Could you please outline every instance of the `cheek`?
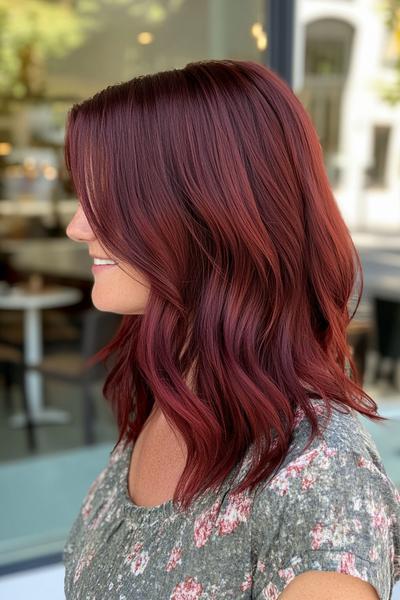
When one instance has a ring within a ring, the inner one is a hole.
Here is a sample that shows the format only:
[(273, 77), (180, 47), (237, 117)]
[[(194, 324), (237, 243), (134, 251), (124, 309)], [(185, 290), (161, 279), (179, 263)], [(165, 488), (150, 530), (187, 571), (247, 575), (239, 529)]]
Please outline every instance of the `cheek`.
[(123, 272), (119, 271), (118, 278), (118, 282), (116, 292), (124, 298), (126, 302), (131, 302), (132, 304), (136, 304), (144, 301), (148, 298), (149, 290), (141, 281), (140, 278), (135, 275), (136, 279), (133, 279)]
[(145, 285), (145, 279), (135, 274), (135, 280), (122, 270), (118, 268), (107, 273), (101, 273), (95, 279), (94, 286), (92, 292), (92, 300), (95, 306), (100, 310), (106, 310), (122, 314), (141, 314), (144, 312), (148, 299), (150, 289)]

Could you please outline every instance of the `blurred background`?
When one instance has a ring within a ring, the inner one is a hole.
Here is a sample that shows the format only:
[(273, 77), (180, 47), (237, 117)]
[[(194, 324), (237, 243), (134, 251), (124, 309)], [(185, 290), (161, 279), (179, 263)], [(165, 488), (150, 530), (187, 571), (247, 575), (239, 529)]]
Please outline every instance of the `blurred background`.
[(326, 167), (337, 201), (361, 256), (364, 269), (363, 299), (347, 334), (364, 386), (390, 421), (379, 425), (361, 418), (375, 439), (390, 477), (400, 489), (400, 0), (22, 0), (15, 2), (0, 0), (0, 504), (0, 598), (64, 598), (61, 556), (64, 540), (90, 484), (104, 465), (117, 437), (114, 419), (101, 391), (104, 375), (101, 367), (84, 372), (82, 362), (110, 339), (121, 317), (96, 311), (91, 302), (92, 272), (86, 249), (66, 238), (65, 228), (77, 206), (63, 160), (64, 119), (71, 105), (105, 87), (144, 73), (184, 66), (187, 62), (209, 58), (249, 59), (268, 65), (290, 84), (312, 117), (322, 145)]

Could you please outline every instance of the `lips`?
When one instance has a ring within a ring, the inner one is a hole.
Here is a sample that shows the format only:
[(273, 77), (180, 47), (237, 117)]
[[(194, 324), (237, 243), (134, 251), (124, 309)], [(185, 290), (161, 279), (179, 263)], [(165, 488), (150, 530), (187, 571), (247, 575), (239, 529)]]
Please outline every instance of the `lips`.
[(114, 264), (93, 264), (91, 268), (92, 272), (95, 273), (105, 272), (109, 270), (111, 271), (118, 265)]

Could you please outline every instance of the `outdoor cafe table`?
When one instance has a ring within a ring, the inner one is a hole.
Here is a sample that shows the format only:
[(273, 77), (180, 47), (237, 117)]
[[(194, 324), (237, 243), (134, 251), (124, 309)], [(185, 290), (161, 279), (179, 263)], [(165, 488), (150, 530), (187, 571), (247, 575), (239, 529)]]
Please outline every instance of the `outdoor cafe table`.
[[(43, 381), (40, 373), (29, 369), (29, 365), (35, 365), (41, 362), (43, 354), (42, 310), (70, 305), (77, 303), (81, 300), (82, 294), (80, 290), (71, 287), (49, 286), (34, 292), (19, 287), (15, 287), (5, 293), (0, 294), (0, 309), (13, 310), (22, 310), (24, 314), (23, 324), (24, 344), (24, 357), (27, 368), (25, 375), (26, 379), (27, 399), (34, 424), (44, 424), (65, 423), (69, 421), (69, 414), (58, 409), (51, 409), (43, 406)], [(26, 414), (19, 413), (11, 416), (10, 423), (13, 427), (23, 427), (26, 423)]]

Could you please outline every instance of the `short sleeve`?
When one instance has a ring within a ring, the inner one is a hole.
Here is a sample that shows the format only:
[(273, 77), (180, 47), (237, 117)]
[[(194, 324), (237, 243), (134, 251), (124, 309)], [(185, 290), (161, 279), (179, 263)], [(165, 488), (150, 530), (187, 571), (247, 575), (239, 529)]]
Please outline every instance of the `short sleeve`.
[(400, 538), (400, 508), (399, 493), (384, 471), (377, 467), (375, 463), (356, 451), (330, 447), (324, 440), (295, 459), (287, 463), (260, 493), (255, 504), (254, 519), (254, 535), (259, 542), (253, 581), (254, 599), (275, 600), (295, 576), (310, 570), (342, 572), (359, 578), (369, 583), (376, 589), (380, 600), (390, 600), (394, 583), (400, 576), (398, 567)]

